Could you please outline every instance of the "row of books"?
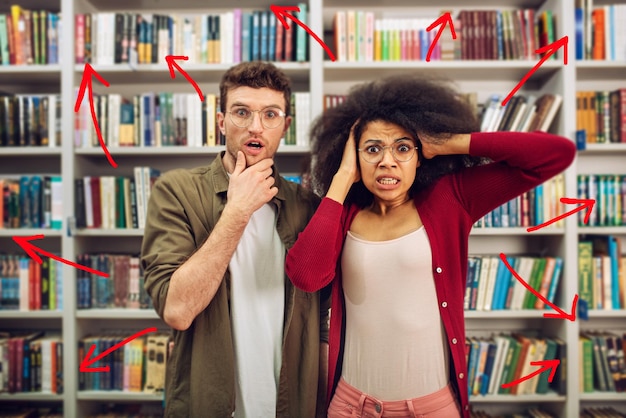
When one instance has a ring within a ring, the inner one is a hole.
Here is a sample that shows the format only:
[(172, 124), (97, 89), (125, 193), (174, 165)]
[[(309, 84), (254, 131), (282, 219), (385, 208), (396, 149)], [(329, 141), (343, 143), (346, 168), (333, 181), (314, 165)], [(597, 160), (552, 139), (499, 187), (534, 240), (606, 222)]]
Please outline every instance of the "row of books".
[[(189, 63), (231, 63), (254, 60), (275, 61), (295, 61), (302, 62), (308, 60), (308, 35), (303, 27), (289, 21), (288, 31), (270, 10), (245, 11), (239, 8), (221, 13), (173, 14), (123, 13), (106, 12), (98, 13), (80, 13), (75, 15), (75, 63), (92, 63), (103, 65), (126, 63), (131, 65), (162, 62), (167, 55), (186, 55)], [(299, 10), (292, 12), (304, 25), (308, 25), (308, 7), (306, 3), (297, 3)]]
[(0, 202), (0, 228), (45, 228), (60, 229), (62, 224), (62, 208), (63, 202), (61, 177), (56, 175), (49, 176), (33, 175), (14, 176), (0, 177), (0, 190), (2, 198)]
[(33, 95), (27, 94), (12, 95), (0, 94), (0, 147), (9, 146), (36, 146), (59, 147), (61, 143), (61, 102), (59, 94)]
[(438, 15), (392, 18), (377, 18), (374, 12), (359, 10), (337, 11), (333, 18), (334, 40), (338, 61), (356, 62), (425, 60), (438, 32), (439, 27), (430, 28), (443, 13), (450, 12), (453, 17), (456, 39), (452, 38), (452, 28), (446, 28), (432, 49), (430, 59), (439, 60), (497, 60), (526, 59), (533, 60), (537, 58), (536, 49), (556, 41), (554, 18), (551, 11), (537, 12), (533, 9), (520, 9), (518, 10), (477, 10), (443, 11)]
[(42, 64), (59, 64), (59, 54), (61, 27), (61, 18), (60, 13), (48, 10), (31, 10), (15, 4), (10, 6), (10, 13), (0, 13), (0, 64), (5, 65)]
[[(98, 367), (109, 366), (109, 373), (79, 373), (78, 390), (90, 390), (156, 393), (162, 393), (164, 389), (166, 365), (170, 350), (170, 335), (158, 332), (135, 338), (110, 354), (98, 361)], [(86, 336), (78, 341), (78, 358), (83, 359), (92, 346), (96, 346), (94, 351), (96, 355), (105, 351), (126, 339), (129, 335), (119, 333)]]
[(584, 303), (588, 309), (598, 309), (609, 310), (626, 309), (626, 255), (622, 254), (623, 245), (621, 238), (613, 235), (581, 235), (578, 245), (578, 258), (579, 304)]
[(579, 337), (579, 357), (580, 383), (580, 391), (586, 393), (597, 391), (606, 392), (626, 392), (626, 363), (623, 356), (626, 351), (626, 333), (619, 333), (607, 331), (585, 331)]
[[(162, 92), (149, 92), (126, 98), (120, 94), (94, 95), (94, 108), (103, 141), (108, 146), (158, 147), (163, 146), (187, 146), (194, 147), (224, 145), (225, 139), (218, 126), (217, 113), (221, 110), (219, 96), (213, 93), (205, 94), (204, 100), (200, 101), (197, 94)], [(283, 144), (296, 145), (308, 145), (307, 132), (310, 121), (310, 92), (293, 92), (291, 98), (291, 110), (292, 122), (283, 139)], [(74, 145), (79, 148), (100, 147), (87, 97), (85, 97), (79, 111), (75, 113)]]
[(78, 254), (77, 263), (107, 275), (106, 277), (102, 275), (89, 272), (82, 270), (78, 270), (76, 279), (77, 309), (83, 309), (97, 308), (101, 309), (114, 308), (147, 309), (153, 308), (152, 302), (143, 285), (143, 273), (138, 255), (122, 254)]
[(576, 0), (575, 15), (575, 22), (576, 60), (600, 60), (621, 61), (626, 60), (626, 37), (623, 28), (626, 23), (626, 4), (608, 4), (604, 2), (600, 5), (594, 5), (594, 0)]
[(550, 128), (561, 105), (563, 100), (561, 95), (557, 93), (546, 93), (538, 96), (531, 94), (527, 95), (521, 94), (517, 94), (510, 99), (504, 106), (502, 106), (503, 96), (499, 94), (492, 94), (484, 105), (480, 116), (481, 124), (481, 132), (508, 131), (531, 132), (537, 130), (547, 132)]
[(0, 310), (20, 310), (24, 311), (35, 310), (56, 310), (61, 311), (63, 307), (62, 264), (57, 260), (42, 256), (42, 262), (38, 263), (30, 258), (13, 254), (0, 254)]
[(145, 227), (147, 206), (150, 196), (150, 191), (156, 180), (160, 175), (160, 171), (154, 168), (145, 166), (138, 166), (133, 168), (133, 177), (111, 176), (86, 176), (75, 179), (75, 219), (77, 228), (96, 228), (109, 229), (124, 228), (133, 229)]
[(626, 414), (623, 413), (612, 407), (589, 407), (587, 408), (583, 408), (580, 412), (580, 418), (622, 418), (626, 417)]
[[(532, 336), (520, 333), (494, 335), (488, 338), (474, 337), (467, 337), (465, 344), (468, 369), (468, 390), (470, 395), (507, 394), (517, 395), (528, 394), (544, 394), (551, 390), (560, 394), (566, 394), (566, 343), (559, 338)], [(509, 387), (501, 387), (509, 383), (514, 382), (534, 371), (535, 367), (530, 362), (557, 359), (561, 362), (556, 371), (555, 378), (549, 383), (547, 372)]]
[(584, 223), (585, 215), (582, 210), (579, 214), (579, 225), (596, 226), (619, 226), (626, 225), (626, 174), (581, 174), (577, 176), (577, 195), (579, 199), (595, 199), (595, 204), (589, 218), (588, 223)]
[(626, 143), (626, 88), (620, 88), (615, 90), (585, 91), (580, 91), (576, 92), (577, 140), (578, 149), (584, 149), (586, 143)]
[(493, 415), (485, 411), (479, 410), (474, 411), (470, 411), (470, 418), (556, 418), (557, 416), (539, 407), (531, 407), (523, 412)]
[[(564, 205), (559, 201), (560, 197), (565, 196), (565, 187), (564, 174), (560, 173), (542, 184), (505, 203), (488, 213), (475, 223), (474, 227), (478, 228), (499, 227), (527, 227), (539, 225), (564, 213), (565, 211)], [(564, 225), (564, 221), (560, 220), (548, 226), (548, 228), (561, 227)]]
[(18, 393), (22, 392), (63, 393), (63, 343), (60, 334), (52, 332), (48, 333), (41, 331), (25, 331), (23, 332), (0, 332), (0, 392)]
[[(546, 309), (545, 302), (527, 289), (516, 278), (498, 256), (492, 255), (471, 255), (468, 259), (468, 266), (464, 304), (464, 310), (488, 311), (497, 310)], [(517, 274), (542, 296), (552, 303), (557, 292), (562, 273), (563, 258), (557, 257), (507, 256), (507, 261)]]

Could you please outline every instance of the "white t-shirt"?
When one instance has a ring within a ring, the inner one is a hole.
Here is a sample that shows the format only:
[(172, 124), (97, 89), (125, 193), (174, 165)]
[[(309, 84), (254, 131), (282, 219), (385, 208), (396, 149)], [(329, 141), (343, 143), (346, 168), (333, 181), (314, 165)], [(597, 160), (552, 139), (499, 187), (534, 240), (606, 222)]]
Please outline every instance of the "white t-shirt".
[(277, 391), (281, 366), (284, 316), (284, 259), (285, 249), (276, 230), (277, 211), (273, 204), (265, 204), (252, 215), (229, 265), (231, 277), (231, 320), (235, 352), (236, 404), (235, 417), (268, 417), (276, 415), (276, 405)]

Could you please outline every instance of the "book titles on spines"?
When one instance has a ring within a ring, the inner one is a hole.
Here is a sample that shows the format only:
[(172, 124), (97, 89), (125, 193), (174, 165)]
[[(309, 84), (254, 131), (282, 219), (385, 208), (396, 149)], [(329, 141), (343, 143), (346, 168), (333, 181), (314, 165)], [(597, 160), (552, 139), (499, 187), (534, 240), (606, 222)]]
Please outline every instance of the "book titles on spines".
[(85, 176), (74, 180), (75, 191), (75, 224), (77, 228), (102, 229), (141, 229), (145, 227), (147, 208), (151, 189), (161, 173), (158, 169), (146, 166), (133, 167), (133, 175), (128, 177), (120, 176)]
[(599, 226), (603, 227), (616, 226), (622, 226), (626, 225), (626, 174), (579, 174), (577, 177), (577, 194), (579, 199), (594, 199), (595, 203), (592, 209), (587, 222), (585, 223), (586, 214), (580, 213), (578, 218), (580, 227), (588, 226), (590, 227)]
[[(163, 92), (148, 92), (130, 97), (124, 97), (120, 94), (94, 95), (94, 109), (103, 140), (108, 147), (146, 147), (179, 146), (196, 147), (225, 145), (225, 140), (219, 128), (216, 113), (221, 111), (219, 96), (213, 93), (206, 93), (203, 102), (194, 94)], [(308, 145), (307, 130), (310, 119), (310, 92), (293, 92), (291, 98), (290, 114), (292, 121), (283, 139), (284, 145)], [(74, 145), (78, 148), (100, 147), (87, 97), (79, 111), (75, 114)]]
[(61, 143), (61, 102), (59, 94), (46, 94), (34, 95), (28, 94), (8, 95), (0, 93), (0, 147), (59, 147)]
[[(281, 62), (304, 62), (308, 60), (308, 35), (302, 26), (290, 22), (286, 30), (271, 10), (244, 10), (237, 8), (220, 13), (173, 14), (96, 12), (75, 14), (75, 57), (77, 64), (90, 63), (99, 65), (163, 63), (166, 55), (180, 55), (189, 57), (187, 63), (221, 63), (226, 64), (257, 60)], [(292, 12), (303, 24), (308, 25), (308, 7), (306, 3), (297, 3), (299, 11)]]
[(64, 390), (63, 379), (63, 343), (60, 333), (39, 331), (0, 331), (0, 392), (17, 393), (31, 392), (62, 394)]
[(581, 393), (602, 392), (617, 392), (622, 393), (626, 392), (626, 363), (624, 359), (624, 355), (626, 348), (626, 332), (588, 330), (580, 333), (578, 344), (579, 344), (580, 384), (579, 388)]
[(626, 309), (626, 257), (623, 253), (623, 239), (614, 235), (598, 235), (586, 234), (580, 236), (578, 244), (578, 272), (579, 304), (583, 304), (587, 309), (604, 310), (615, 310)]
[(626, 36), (623, 29), (626, 18), (626, 4), (602, 2), (591, 0), (576, 0), (575, 9), (575, 54), (577, 60), (593, 60), (622, 61), (626, 60)]
[(2, 197), (0, 204), (0, 229), (21, 228), (61, 229), (62, 223), (62, 212), (63, 206), (61, 177), (56, 175), (18, 175), (0, 177), (0, 190)]
[[(520, 9), (518, 10), (461, 10), (457, 12), (444, 10), (439, 14), (432, 14), (398, 18), (378, 17), (374, 12), (362, 10), (345, 10), (337, 11), (333, 18), (334, 43), (338, 62), (404, 61), (445, 60), (533, 60), (539, 58), (535, 51), (544, 46), (553, 43), (557, 38), (554, 16), (550, 10), (539, 12), (532, 9)], [(455, 30), (456, 39), (454, 39), (450, 27), (443, 31), (428, 58), (428, 53), (438, 33), (438, 26), (432, 28), (433, 23), (446, 12), (450, 12)]]
[[(466, 281), (466, 291), (464, 301), (464, 310), (469, 311), (523, 310), (532, 309), (541, 310), (549, 308), (543, 299), (539, 298), (520, 283), (498, 256), (494, 255), (471, 255), (468, 259), (468, 265)], [(542, 257), (522, 255), (524, 256), (507, 256), (507, 262), (522, 278), (546, 300), (553, 304), (562, 277), (563, 259), (556, 256)]]
[(566, 393), (566, 367), (559, 366), (554, 379), (549, 383), (547, 372), (526, 380), (518, 384), (507, 387), (501, 387), (530, 374), (535, 368), (530, 362), (558, 359), (564, 366), (567, 355), (567, 348), (564, 341), (556, 337), (537, 336), (527, 333), (514, 332), (495, 335), (488, 337), (466, 337), (465, 347), (468, 370), (467, 389), (470, 396), (503, 395), (546, 394), (550, 392), (563, 395)]
[(7, 13), (0, 13), (0, 65), (34, 65), (59, 64), (61, 14), (56, 11), (41, 9), (30, 9), (13, 3)]
[(78, 264), (89, 267), (104, 275), (81, 270), (77, 272), (76, 283), (77, 309), (110, 309), (114, 308), (143, 309), (153, 309), (152, 302), (143, 285), (143, 274), (138, 255), (134, 254), (107, 254), (103, 253), (91, 254), (84, 253), (77, 256)]
[[(163, 394), (164, 388), (166, 367), (172, 343), (169, 334), (158, 332), (138, 337), (133, 339), (98, 362), (99, 366), (109, 366), (109, 372), (101, 373), (79, 373), (78, 390), (138, 392), (157, 394)], [(101, 353), (130, 337), (128, 332), (104, 332), (96, 335), (90, 335), (80, 339), (78, 343), (78, 350), (79, 362), (85, 357), (91, 347), (95, 346), (94, 353)]]
[(626, 144), (626, 88), (615, 89), (576, 91), (576, 137), (578, 149), (585, 149), (587, 144)]
[(31, 311), (38, 310), (63, 311), (62, 265), (60, 261), (43, 256), (41, 264), (23, 255), (11, 254), (0, 254), (0, 310), (12, 310)]

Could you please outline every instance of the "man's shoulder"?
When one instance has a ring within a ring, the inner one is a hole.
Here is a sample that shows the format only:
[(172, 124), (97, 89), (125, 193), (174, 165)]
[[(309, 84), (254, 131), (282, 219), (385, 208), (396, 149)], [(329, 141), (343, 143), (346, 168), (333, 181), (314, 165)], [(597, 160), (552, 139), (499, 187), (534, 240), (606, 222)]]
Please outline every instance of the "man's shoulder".
[(202, 167), (188, 168), (178, 168), (170, 170), (161, 175), (159, 179), (161, 182), (172, 183), (187, 183), (191, 181), (196, 181), (207, 175), (211, 170), (211, 166), (200, 166)]

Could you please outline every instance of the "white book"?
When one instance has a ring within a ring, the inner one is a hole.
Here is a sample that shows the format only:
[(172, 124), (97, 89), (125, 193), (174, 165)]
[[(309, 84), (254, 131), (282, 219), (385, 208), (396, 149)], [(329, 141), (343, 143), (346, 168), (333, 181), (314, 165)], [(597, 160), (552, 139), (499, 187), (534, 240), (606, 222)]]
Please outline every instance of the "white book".
[(143, 182), (143, 172), (142, 167), (136, 166), (133, 170), (135, 182), (136, 200), (138, 227), (138, 228), (143, 229), (145, 226), (145, 210), (146, 212), (145, 198)]
[[(523, 302), (525, 298), (526, 292), (528, 291), (520, 281), (516, 280), (513, 290), (511, 305), (511, 310), (521, 310), (523, 306)], [(519, 263), (519, 267), (517, 271), (518, 274), (527, 284), (530, 279), (535, 259), (531, 257), (521, 256)]]
[(495, 394), (499, 391), (501, 377), (506, 357), (510, 343), (509, 339), (503, 336), (497, 336), (493, 338), (495, 339), (497, 346), (496, 353), (494, 361), (494, 366), (491, 375), (488, 390), (488, 394)]
[(563, 100), (563, 96), (557, 93), (553, 93), (555, 98), (554, 102), (552, 103), (546, 116), (542, 124), (539, 129), (544, 132), (548, 132), (549, 129), (553, 121), (556, 114), (560, 107)]
[(346, 25), (347, 27), (346, 18), (346, 12), (342, 10), (335, 13), (333, 25), (334, 25), (334, 33), (336, 56), (336, 60), (339, 62), (343, 62), (347, 61), (347, 42)]
[(477, 292), (476, 309), (480, 311), (484, 310), (485, 302), (486, 295), (491, 265), (491, 260), (490, 262), (489, 256), (482, 256), (480, 263), (480, 272)]
[(19, 310), (26, 311), (30, 309), (29, 303), (30, 299), (30, 283), (29, 281), (30, 277), (29, 266), (30, 258), (20, 258), (18, 262), (19, 264)]

